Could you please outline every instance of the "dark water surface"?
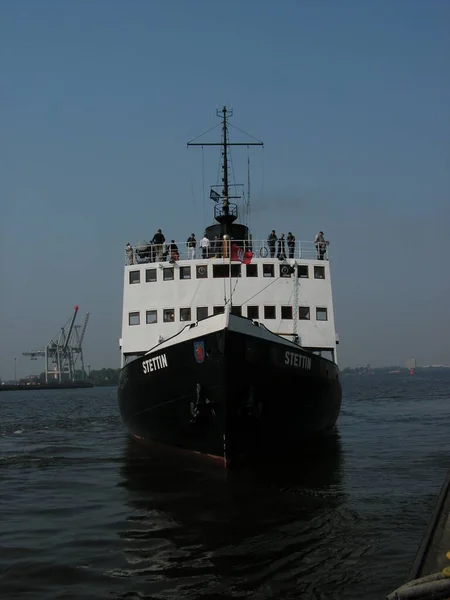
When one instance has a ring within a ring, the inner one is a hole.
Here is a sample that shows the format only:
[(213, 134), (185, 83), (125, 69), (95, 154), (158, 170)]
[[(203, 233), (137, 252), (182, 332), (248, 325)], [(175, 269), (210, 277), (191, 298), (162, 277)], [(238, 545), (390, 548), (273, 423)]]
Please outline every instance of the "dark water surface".
[(273, 599), (379, 599), (400, 585), (407, 574), (450, 465), (450, 373), (432, 375), (350, 377), (344, 378), (344, 402), (337, 435), (328, 439), (322, 448), (311, 448), (306, 456), (292, 456), (288, 463), (226, 473), (216, 465), (171, 451), (146, 450), (128, 441), (118, 415), (115, 388), (52, 391), (0, 392), (0, 598), (43, 599), (226, 599), (230, 598)]

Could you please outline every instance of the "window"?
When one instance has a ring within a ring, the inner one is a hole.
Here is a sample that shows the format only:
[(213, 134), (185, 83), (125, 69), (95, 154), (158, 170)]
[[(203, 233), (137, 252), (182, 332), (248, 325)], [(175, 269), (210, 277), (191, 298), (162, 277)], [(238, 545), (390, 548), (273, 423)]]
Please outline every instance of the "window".
[(290, 278), (292, 274), (295, 270), (293, 266), (287, 265), (283, 264), (285, 265), (280, 265), (280, 277), (286, 277)]
[(258, 265), (256, 264), (249, 264), (247, 265), (246, 266), (246, 277), (257, 277), (258, 275)]
[(272, 264), (263, 264), (263, 276), (266, 277), (274, 277), (274, 265)]
[(130, 353), (131, 354), (124, 354), (125, 362), (125, 364), (127, 364), (132, 361), (144, 355), (144, 353), (138, 353), (134, 354)]
[(216, 306), (214, 307), (213, 308), (213, 315), (223, 314), (224, 312), (224, 307), (222, 306)]
[(241, 316), (242, 314), (242, 307), (240, 306), (232, 306), (231, 310), (231, 314), (238, 316)]
[(308, 265), (298, 265), (298, 277), (301, 278), (308, 278), (309, 276), (309, 272)]
[(157, 280), (157, 270), (156, 268), (152, 268), (150, 269), (146, 269), (146, 282), (156, 282)]
[(163, 321), (166, 322), (174, 322), (175, 318), (175, 313), (174, 309), (164, 309), (163, 312)]
[(284, 319), (289, 320), (293, 318), (293, 313), (292, 306), (282, 306), (281, 309), (281, 318)]
[(199, 321), (204, 319), (208, 317), (208, 307), (197, 307), (196, 314), (197, 320)]
[(325, 267), (323, 266), (314, 266), (314, 278), (317, 279), (325, 279)]
[(247, 309), (247, 317), (251, 319), (259, 319), (259, 306), (248, 306)]
[(140, 283), (140, 271), (138, 270), (134, 270), (129, 272), (129, 283), (132, 284)]
[(146, 313), (146, 324), (153, 324), (157, 323), (157, 310), (147, 310)]
[(236, 278), (241, 277), (241, 264), (232, 264), (231, 267), (231, 276), (232, 278)]
[(275, 319), (276, 317), (276, 307), (274, 306), (264, 306), (264, 318), (267, 319)]
[(138, 312), (130, 312), (129, 315), (129, 324), (130, 326), (139, 325), (140, 323), (140, 313)]
[(180, 271), (179, 273), (180, 279), (191, 279), (191, 267), (189, 266), (182, 266), (181, 268), (180, 266)]
[(218, 265), (213, 265), (213, 277), (216, 278), (222, 278), (229, 277), (229, 264), (220, 264)]
[(167, 267), (163, 268), (163, 280), (167, 281), (170, 280), (174, 280), (174, 269), (170, 267)]
[(319, 321), (328, 321), (327, 308), (321, 308), (317, 307), (316, 310), (316, 320)]
[[(219, 264), (217, 265), (213, 265), (213, 278), (228, 278), (230, 275), (230, 268), (229, 264)], [(231, 264), (231, 277), (236, 278), (241, 276), (241, 264)]]
[(185, 321), (183, 322), (190, 321), (191, 321), (191, 309), (189, 308), (180, 308), (180, 321)]
[(310, 308), (305, 306), (300, 306), (299, 309), (299, 319), (302, 320), (310, 320)]
[(207, 265), (200, 265), (196, 266), (196, 277), (199, 278), (207, 278)]

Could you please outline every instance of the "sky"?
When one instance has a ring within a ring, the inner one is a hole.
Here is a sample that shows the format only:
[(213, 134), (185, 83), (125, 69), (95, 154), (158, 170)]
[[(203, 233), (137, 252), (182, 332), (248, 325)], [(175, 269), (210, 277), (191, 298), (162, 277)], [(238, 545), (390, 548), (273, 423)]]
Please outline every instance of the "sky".
[(43, 347), (68, 320), (76, 303), (91, 316), (85, 339), (85, 358), (92, 368), (119, 367), (124, 244), (150, 238), (160, 226), (169, 238), (184, 240), (193, 231), (200, 235), (213, 218), (208, 186), (217, 182), (217, 149), (187, 148), (185, 143), (217, 123), (216, 108), (226, 104), (235, 110), (231, 123), (265, 142), (263, 148), (233, 150), (237, 181), (247, 182), (247, 154), (252, 168), (252, 227), (254, 239), (265, 239), (272, 228), (293, 231), (298, 240), (311, 240), (320, 228), (330, 241), (331, 267), (341, 366), (402, 364), (413, 355), (419, 364), (450, 363), (450, 269), (448, 265), (450, 211), (450, 3), (446, 0), (341, 0), (237, 0), (115, 0), (0, 0), (0, 378), (13, 379), (16, 356), (18, 377), (41, 371), (43, 366), (20, 355), (23, 351)]

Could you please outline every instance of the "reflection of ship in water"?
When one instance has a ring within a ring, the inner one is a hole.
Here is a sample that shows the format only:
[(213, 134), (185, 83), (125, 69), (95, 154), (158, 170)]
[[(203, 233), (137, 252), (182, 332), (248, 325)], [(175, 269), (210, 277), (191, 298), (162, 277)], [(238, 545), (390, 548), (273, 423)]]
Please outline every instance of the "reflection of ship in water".
[(230, 489), (236, 484), (246, 483), (303, 489), (314, 488), (325, 493), (329, 488), (338, 489), (341, 484), (342, 456), (339, 432), (333, 432), (323, 438), (299, 445), (291, 450), (291, 454), (287, 457), (284, 453), (280, 461), (278, 455), (271, 455), (264, 459), (244, 464), (234, 472), (223, 472), (212, 460), (209, 465), (197, 455), (189, 455), (180, 450), (151, 442), (144, 447), (131, 439), (126, 441), (122, 471), (123, 479), (121, 484), (131, 492), (144, 493), (154, 491), (158, 492), (163, 490), (170, 493), (173, 488), (191, 488), (198, 482), (204, 491), (204, 484), (213, 486), (220, 484)]
[[(319, 443), (311, 444), (292, 454), (289, 462), (261, 462), (248, 468), (225, 471), (214, 464), (207, 464), (201, 459), (179, 453), (174, 449), (157, 448), (151, 454), (132, 440), (127, 441), (121, 473), (122, 479), (120, 485), (129, 492), (129, 505), (134, 509), (127, 521), (128, 527), (121, 534), (127, 541), (126, 555), (131, 569), (134, 562), (148, 562), (147, 569), (157, 563), (163, 572), (172, 565), (169, 556), (176, 555), (175, 564), (184, 556), (183, 569), (193, 561), (212, 561), (216, 573), (229, 575), (228, 570), (248, 552), (245, 560), (255, 568), (262, 555), (271, 556), (270, 560), (289, 556), (293, 551), (309, 553), (316, 542), (322, 546), (330, 536), (336, 537), (333, 514), (340, 523), (344, 519), (337, 514), (344, 499), (342, 484), (342, 457), (339, 436), (335, 433)], [(154, 552), (155, 545), (165, 550), (158, 551)]]

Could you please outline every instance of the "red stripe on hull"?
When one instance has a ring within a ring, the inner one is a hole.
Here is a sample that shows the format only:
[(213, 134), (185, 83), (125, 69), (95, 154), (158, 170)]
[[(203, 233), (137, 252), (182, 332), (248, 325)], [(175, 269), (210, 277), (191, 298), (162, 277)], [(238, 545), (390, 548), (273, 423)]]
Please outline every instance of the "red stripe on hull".
[(226, 466), (226, 459), (223, 457), (194, 450), (179, 447), (153, 440), (149, 440), (147, 439), (132, 433), (130, 433), (131, 437), (138, 442), (148, 447), (153, 446), (170, 453), (177, 452), (184, 455), (188, 454), (188, 455), (192, 456), (194, 455), (203, 459), (208, 459), (224, 466)]

